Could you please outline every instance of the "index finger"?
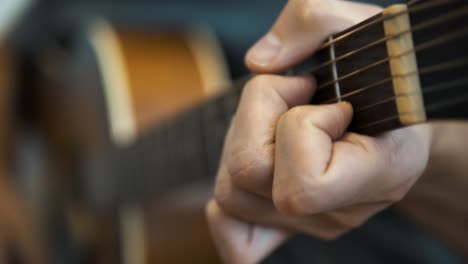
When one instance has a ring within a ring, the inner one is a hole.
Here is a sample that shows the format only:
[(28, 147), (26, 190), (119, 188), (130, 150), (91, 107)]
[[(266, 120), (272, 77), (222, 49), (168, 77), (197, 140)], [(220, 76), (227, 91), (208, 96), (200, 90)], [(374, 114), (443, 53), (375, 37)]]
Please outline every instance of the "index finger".
[(276, 124), (281, 115), (293, 106), (309, 102), (315, 87), (314, 80), (308, 77), (286, 77), (270, 75), (259, 75), (250, 80), (245, 88), (235, 117), (227, 137), (223, 158), (229, 174), (235, 184), (242, 189), (267, 197), (271, 197), (271, 191), (273, 168), (273, 159)]

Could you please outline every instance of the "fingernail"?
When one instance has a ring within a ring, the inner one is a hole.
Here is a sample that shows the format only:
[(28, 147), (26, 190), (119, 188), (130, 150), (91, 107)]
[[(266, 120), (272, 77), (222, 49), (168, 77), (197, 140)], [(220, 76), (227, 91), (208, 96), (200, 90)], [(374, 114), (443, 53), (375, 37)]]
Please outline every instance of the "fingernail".
[(270, 63), (276, 58), (282, 48), (282, 44), (280, 40), (274, 33), (270, 32), (256, 43), (247, 53), (247, 60), (255, 64), (262, 66), (268, 65)]

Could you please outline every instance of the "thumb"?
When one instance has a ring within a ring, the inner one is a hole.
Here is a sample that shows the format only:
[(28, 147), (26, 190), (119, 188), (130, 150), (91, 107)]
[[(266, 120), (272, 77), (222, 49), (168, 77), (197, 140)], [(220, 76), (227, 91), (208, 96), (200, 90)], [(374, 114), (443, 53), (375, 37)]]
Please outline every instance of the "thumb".
[(291, 66), (298, 63), (314, 52), (330, 35), (337, 33), (377, 13), (381, 8), (372, 5), (335, 0), (290, 0), (270, 31), (253, 46), (248, 52), (245, 59), (246, 63), (250, 70), (261, 73), (269, 73), (282, 71)]
[(211, 200), (207, 205), (206, 210), (207, 218), (213, 238), (219, 253), (224, 263), (237, 264), (251, 264), (258, 263), (289, 237), (289, 233), (285, 231), (261, 226), (248, 223), (232, 218), (224, 213), (219, 207), (215, 201)]

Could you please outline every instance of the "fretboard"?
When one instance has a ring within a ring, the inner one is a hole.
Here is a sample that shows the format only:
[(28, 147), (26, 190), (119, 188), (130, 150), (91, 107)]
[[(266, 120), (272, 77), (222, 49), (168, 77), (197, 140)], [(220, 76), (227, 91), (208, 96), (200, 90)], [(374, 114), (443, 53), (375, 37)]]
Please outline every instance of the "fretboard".
[[(312, 100), (315, 105), (347, 101), (353, 105), (354, 115), (349, 131), (372, 135), (424, 121), (428, 118), (468, 118), (468, 92), (467, 87), (468, 41), (467, 37), (468, 17), (467, 3), (463, 0), (415, 1), (404, 12), (397, 8), (373, 17), (341, 33), (330, 37), (314, 55), (298, 66), (290, 70), (287, 74), (313, 74), (318, 79), (318, 89)], [(115, 206), (122, 202), (169, 190), (179, 186), (202, 180), (213, 180), (216, 172), (226, 131), (237, 106), (243, 81), (229, 92), (181, 114), (177, 117), (158, 124), (154, 129), (148, 131), (127, 147), (113, 149), (97, 157), (91, 157), (83, 176), (85, 189), (89, 191), (87, 199), (94, 204), (105, 206)], [(408, 28), (390, 34), (393, 24), (406, 23), (399, 17), (409, 19)], [(390, 42), (412, 44), (393, 54)], [(415, 65), (404, 68), (415, 57)], [(400, 87), (417, 84), (407, 90)]]

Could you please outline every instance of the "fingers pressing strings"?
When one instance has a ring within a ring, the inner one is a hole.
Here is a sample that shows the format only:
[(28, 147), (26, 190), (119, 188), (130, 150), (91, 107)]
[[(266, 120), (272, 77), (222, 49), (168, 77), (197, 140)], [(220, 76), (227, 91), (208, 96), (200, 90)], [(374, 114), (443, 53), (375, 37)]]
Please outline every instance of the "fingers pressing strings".
[(259, 75), (251, 80), (246, 86), (234, 121), (227, 138), (226, 147), (223, 154), (223, 160), (230, 176), (239, 187), (265, 197), (271, 197), (271, 188), (273, 173), (273, 166), (274, 149), (276, 125), (281, 115), (288, 111), (291, 107), (307, 103), (313, 94), (315, 84), (314, 80), (306, 77), (285, 77), (270, 75)]

